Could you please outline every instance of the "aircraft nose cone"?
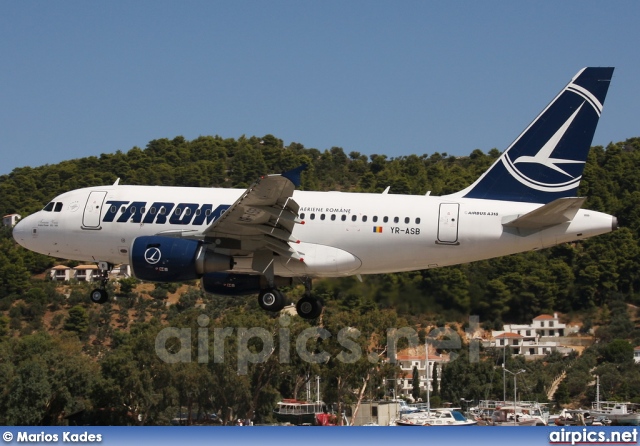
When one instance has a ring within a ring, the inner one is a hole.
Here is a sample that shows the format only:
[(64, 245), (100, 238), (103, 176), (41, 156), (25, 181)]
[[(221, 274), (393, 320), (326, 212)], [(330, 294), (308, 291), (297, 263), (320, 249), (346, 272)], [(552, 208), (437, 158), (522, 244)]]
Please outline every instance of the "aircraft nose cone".
[(12, 231), (12, 235), (15, 241), (20, 245), (28, 249), (27, 242), (28, 238), (31, 234), (31, 229), (29, 224), (25, 221), (30, 217), (26, 217), (26, 218), (19, 221), (14, 227)]
[(24, 237), (24, 226), (22, 223), (22, 221), (18, 221), (15, 226), (14, 226), (12, 231), (12, 235), (14, 239), (18, 244), (22, 245), (22, 241)]

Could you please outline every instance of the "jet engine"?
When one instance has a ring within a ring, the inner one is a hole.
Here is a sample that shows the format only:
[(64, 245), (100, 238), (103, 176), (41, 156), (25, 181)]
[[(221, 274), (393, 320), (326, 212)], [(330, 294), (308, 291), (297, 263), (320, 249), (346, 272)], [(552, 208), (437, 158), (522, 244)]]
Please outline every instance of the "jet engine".
[(141, 236), (134, 239), (130, 252), (130, 265), (136, 278), (146, 281), (159, 282), (175, 282), (193, 280), (212, 272), (231, 270), (234, 263), (232, 257), (211, 251), (201, 242), (193, 240), (161, 236)]

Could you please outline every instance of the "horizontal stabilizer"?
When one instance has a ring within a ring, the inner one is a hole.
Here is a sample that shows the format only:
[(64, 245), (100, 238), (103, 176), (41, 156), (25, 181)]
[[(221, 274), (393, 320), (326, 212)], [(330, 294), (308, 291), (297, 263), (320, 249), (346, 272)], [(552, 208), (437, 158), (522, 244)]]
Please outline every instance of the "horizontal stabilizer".
[(524, 229), (540, 229), (568, 222), (572, 220), (586, 199), (586, 197), (566, 197), (557, 199), (526, 214), (519, 216), (506, 217), (503, 221), (503, 226)]

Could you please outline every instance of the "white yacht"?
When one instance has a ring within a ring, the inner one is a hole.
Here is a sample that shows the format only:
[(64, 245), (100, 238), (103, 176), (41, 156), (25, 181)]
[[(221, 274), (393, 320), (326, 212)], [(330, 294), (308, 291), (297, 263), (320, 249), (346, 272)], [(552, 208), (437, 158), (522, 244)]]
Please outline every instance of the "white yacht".
[(476, 425), (478, 421), (467, 419), (460, 411), (453, 409), (446, 409), (433, 409), (429, 411), (411, 413), (403, 416), (401, 419), (396, 421), (396, 425), (401, 426), (467, 426)]

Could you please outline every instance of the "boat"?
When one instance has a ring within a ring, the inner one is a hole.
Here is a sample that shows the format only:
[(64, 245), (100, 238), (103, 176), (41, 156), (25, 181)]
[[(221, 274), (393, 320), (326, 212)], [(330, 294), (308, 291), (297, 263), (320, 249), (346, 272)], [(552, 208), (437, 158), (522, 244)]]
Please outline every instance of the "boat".
[(546, 426), (546, 422), (539, 416), (531, 414), (525, 409), (519, 406), (512, 406), (497, 407), (493, 412), (490, 420), (486, 420), (488, 425), (499, 426)]
[(468, 419), (459, 410), (442, 408), (443, 409), (433, 409), (428, 411), (411, 413), (404, 416), (399, 420), (395, 421), (397, 426), (467, 426), (476, 425), (477, 421)]
[(600, 401), (600, 391), (599, 376), (596, 376), (596, 401), (592, 403), (592, 408), (589, 414), (594, 418), (603, 417), (611, 421), (611, 425), (620, 426), (640, 426), (640, 414), (632, 409), (636, 406), (629, 402), (604, 401)]
[(611, 425), (611, 420), (605, 416), (593, 416), (590, 410), (583, 409), (563, 409), (560, 413), (551, 417), (548, 424), (554, 424), (558, 426), (607, 426)]
[(635, 406), (628, 402), (602, 401), (597, 401), (592, 403), (592, 408), (589, 414), (595, 419), (600, 417), (610, 420), (611, 425), (620, 426), (640, 426), (640, 413), (636, 412), (631, 408)]
[(312, 402), (293, 399), (284, 399), (278, 403), (273, 412), (277, 421), (281, 423), (286, 423), (294, 425), (326, 425), (330, 424), (330, 419), (331, 415), (329, 415), (326, 404), (321, 401)]
[(544, 426), (548, 425), (549, 414), (545, 405), (534, 401), (518, 401), (515, 407), (513, 401), (509, 402), (489, 400), (481, 400), (477, 406), (469, 409), (469, 411), (480, 424), (493, 425), (528, 426)]
[(401, 399), (391, 401), (399, 403), (399, 410), (400, 416), (423, 411), (428, 408), (428, 404), (418, 403), (409, 405), (405, 400)]

